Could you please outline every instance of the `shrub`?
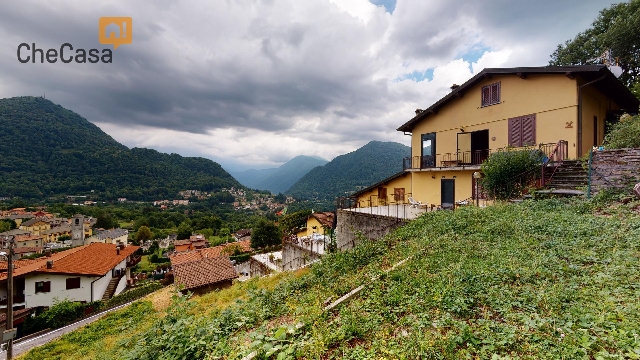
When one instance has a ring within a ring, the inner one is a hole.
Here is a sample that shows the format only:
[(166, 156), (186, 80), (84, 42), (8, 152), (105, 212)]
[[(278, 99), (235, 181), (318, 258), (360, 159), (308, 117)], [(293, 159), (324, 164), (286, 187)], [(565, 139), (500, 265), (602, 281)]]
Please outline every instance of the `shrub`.
[(500, 200), (505, 200), (520, 196), (523, 190), (539, 177), (540, 173), (540, 165), (544, 156), (542, 152), (536, 149), (532, 149), (516, 150), (507, 148), (505, 151), (493, 153), (482, 165), (482, 171), (485, 177), (480, 181), (488, 196)]
[(617, 149), (620, 148), (640, 148), (640, 115), (634, 116), (622, 116), (619, 121), (613, 125), (610, 131), (605, 137), (604, 143), (607, 148)]

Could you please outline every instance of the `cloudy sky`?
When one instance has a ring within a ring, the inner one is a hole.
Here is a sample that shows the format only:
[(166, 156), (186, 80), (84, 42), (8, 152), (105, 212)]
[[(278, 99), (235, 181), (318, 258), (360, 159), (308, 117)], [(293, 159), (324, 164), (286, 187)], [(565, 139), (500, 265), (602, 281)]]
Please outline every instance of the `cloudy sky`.
[[(0, 3), (0, 97), (46, 94), (46, 98), (82, 115), (120, 142), (130, 147), (144, 147), (191, 156), (203, 156), (217, 161), (229, 170), (275, 167), (297, 155), (319, 156), (328, 160), (354, 150), (372, 140), (394, 141), (408, 144), (409, 138), (394, 130), (414, 115), (415, 108), (425, 108), (447, 93), (452, 83), (461, 83), (486, 67), (544, 66), (557, 45), (587, 28), (609, 1), (583, 0), (475, 0), (457, 1), (435, 0), (222, 0), (51, 1), (15, 0)], [(87, 50), (113, 48), (98, 42), (98, 19), (103, 16), (129, 16), (133, 18), (132, 43), (113, 50), (112, 64), (18, 62), (17, 50), (20, 43), (35, 44), (40, 50), (57, 49), (64, 43)]]

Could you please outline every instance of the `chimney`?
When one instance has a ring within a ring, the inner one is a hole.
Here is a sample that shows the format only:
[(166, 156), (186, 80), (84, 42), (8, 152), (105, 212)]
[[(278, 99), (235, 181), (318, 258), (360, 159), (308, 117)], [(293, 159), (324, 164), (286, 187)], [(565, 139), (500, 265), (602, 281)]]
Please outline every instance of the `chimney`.
[(460, 85), (456, 84), (453, 84), (450, 88), (452, 91), (458, 88)]
[(420, 114), (422, 111), (423, 113), (423, 110), (418, 108), (418, 109), (415, 110), (415, 112), (416, 116)]
[(46, 257), (50, 257), (52, 256), (52, 252), (51, 248), (47, 248), (46, 247), (45, 252)]
[(53, 260), (48, 260), (46, 264), (47, 265), (47, 269), (53, 269), (53, 262), (54, 264)]
[(120, 255), (120, 247), (118, 247), (120, 246), (116, 247), (116, 254), (119, 255)]

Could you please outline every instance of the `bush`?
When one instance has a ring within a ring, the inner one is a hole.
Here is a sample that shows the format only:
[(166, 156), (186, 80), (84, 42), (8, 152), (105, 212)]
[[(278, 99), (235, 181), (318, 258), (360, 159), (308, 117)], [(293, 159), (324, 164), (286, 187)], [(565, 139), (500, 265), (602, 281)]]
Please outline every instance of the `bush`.
[(619, 121), (613, 125), (610, 131), (605, 137), (604, 143), (605, 147), (613, 149), (626, 148), (640, 148), (640, 115), (634, 116), (622, 116)]
[(544, 154), (539, 150), (535, 149), (515, 150), (507, 148), (507, 151), (493, 153), (482, 165), (482, 170), (484, 177), (480, 182), (490, 198), (494, 198), (500, 200), (505, 200), (520, 196), (525, 188), (540, 176), (540, 167)]

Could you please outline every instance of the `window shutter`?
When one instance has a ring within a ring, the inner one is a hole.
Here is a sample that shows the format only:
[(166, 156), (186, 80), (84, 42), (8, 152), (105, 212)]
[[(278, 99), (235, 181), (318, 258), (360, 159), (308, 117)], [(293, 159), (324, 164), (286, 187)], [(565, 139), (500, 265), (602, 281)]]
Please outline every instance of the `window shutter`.
[(46, 281), (45, 283), (44, 281), (43, 292), (50, 292), (51, 290), (51, 283), (50, 281)]
[(514, 147), (518, 147), (522, 146), (522, 117), (517, 117), (508, 119), (508, 145)]
[(490, 88), (491, 88), (491, 104), (495, 104), (500, 102), (500, 83), (498, 82), (499, 83), (492, 84)]
[(489, 86), (486, 86), (482, 88), (482, 106), (486, 106), (490, 104), (491, 104), (491, 90)]
[(531, 115), (527, 115), (522, 117), (522, 146), (529, 145), (536, 145), (536, 114)]

